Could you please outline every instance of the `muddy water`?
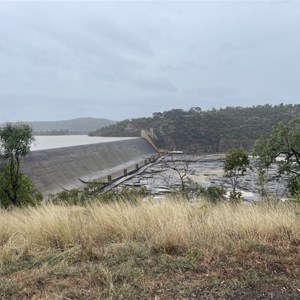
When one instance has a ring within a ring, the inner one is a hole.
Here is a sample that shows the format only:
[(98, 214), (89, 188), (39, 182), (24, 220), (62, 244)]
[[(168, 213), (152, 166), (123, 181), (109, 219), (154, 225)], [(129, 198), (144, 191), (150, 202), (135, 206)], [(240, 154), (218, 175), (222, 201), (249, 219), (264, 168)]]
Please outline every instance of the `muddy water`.
[[(124, 182), (123, 185), (127, 186), (146, 187), (155, 195), (174, 191), (179, 189), (181, 184), (181, 176), (187, 174), (183, 178), (185, 184), (189, 178), (204, 187), (215, 186), (223, 187), (228, 193), (232, 190), (231, 186), (230, 179), (224, 176), (223, 170), (225, 155), (220, 154), (195, 156), (182, 154), (175, 154), (166, 157), (156, 164), (150, 167), (144, 172)], [(255, 171), (248, 170), (245, 175), (239, 178), (237, 190), (242, 192), (244, 199), (248, 201), (256, 201), (260, 199), (259, 192), (259, 188), (257, 180), (257, 175)], [(278, 182), (275, 178), (276, 172), (276, 167), (270, 169), (266, 186), (266, 190), (270, 193), (275, 194), (281, 198), (285, 197), (287, 193), (286, 184), (286, 179)]]

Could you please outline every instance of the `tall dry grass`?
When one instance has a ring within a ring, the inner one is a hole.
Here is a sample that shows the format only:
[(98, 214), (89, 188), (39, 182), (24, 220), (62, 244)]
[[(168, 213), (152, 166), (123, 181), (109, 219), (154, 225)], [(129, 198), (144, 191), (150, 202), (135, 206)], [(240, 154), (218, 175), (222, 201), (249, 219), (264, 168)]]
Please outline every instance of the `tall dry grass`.
[(27, 255), (35, 255), (45, 253), (54, 249), (67, 250), (98, 247), (103, 247), (117, 243), (141, 242), (154, 249), (178, 251), (194, 247), (200, 247), (207, 250), (234, 246), (242, 240), (256, 240), (262, 242), (274, 242), (279, 243), (294, 240), (300, 240), (300, 226), (299, 207), (284, 204), (272, 206), (264, 204), (256, 205), (231, 205), (227, 203), (212, 205), (203, 201), (199, 201), (191, 204), (185, 201), (168, 200), (162, 203), (148, 202), (141, 201), (136, 204), (126, 203), (92, 204), (87, 207), (55, 205), (45, 205), (34, 208), (18, 209), (10, 211), (0, 210), (0, 263), (3, 264)]

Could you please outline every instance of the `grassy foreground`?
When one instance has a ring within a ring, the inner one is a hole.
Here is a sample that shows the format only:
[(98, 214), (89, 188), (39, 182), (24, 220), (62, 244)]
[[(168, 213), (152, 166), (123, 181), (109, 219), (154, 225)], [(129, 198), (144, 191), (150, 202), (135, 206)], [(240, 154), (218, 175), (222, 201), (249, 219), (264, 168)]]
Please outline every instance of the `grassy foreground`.
[(224, 204), (212, 205), (202, 201), (193, 204), (182, 201), (171, 200), (160, 204), (140, 201), (136, 204), (125, 203), (93, 204), (87, 207), (51, 205), (8, 211), (0, 210), (0, 299), (251, 299), (300, 299), (300, 208), (292, 205), (236, 205)]

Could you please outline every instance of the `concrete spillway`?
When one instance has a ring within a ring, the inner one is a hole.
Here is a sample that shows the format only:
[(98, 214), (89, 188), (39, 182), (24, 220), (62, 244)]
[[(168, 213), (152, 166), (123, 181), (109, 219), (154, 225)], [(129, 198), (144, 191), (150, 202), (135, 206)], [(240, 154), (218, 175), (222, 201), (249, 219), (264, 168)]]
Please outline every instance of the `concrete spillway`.
[(81, 181), (97, 180), (112, 175), (113, 179), (123, 174), (124, 168), (131, 172), (136, 166), (136, 164), (143, 165), (147, 159), (154, 157), (158, 154), (153, 147), (145, 140), (141, 138), (135, 139), (123, 140), (110, 142), (59, 148), (35, 151), (31, 152), (25, 159), (22, 165), (22, 171), (31, 177), (39, 190), (45, 194), (54, 193), (67, 189), (83, 187), (85, 185)]

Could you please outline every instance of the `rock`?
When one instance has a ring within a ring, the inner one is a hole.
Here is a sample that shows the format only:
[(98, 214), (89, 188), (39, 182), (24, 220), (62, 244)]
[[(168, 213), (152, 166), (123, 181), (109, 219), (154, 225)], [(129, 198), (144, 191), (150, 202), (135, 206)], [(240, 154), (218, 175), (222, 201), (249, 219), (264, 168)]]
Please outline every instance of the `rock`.
[[(149, 167), (145, 172), (122, 183), (123, 186), (147, 186), (153, 195), (168, 193), (177, 189), (181, 186), (181, 180), (177, 171), (183, 176), (186, 172), (186, 174), (183, 178), (186, 183), (187, 179), (190, 175), (199, 184), (204, 187), (215, 186), (222, 186), (227, 190), (231, 190), (231, 185), (230, 178), (222, 176), (224, 175), (223, 169), (224, 161), (218, 158), (220, 155), (212, 155), (192, 156), (181, 154), (179, 159), (175, 154), (172, 161), (168, 158), (164, 163), (162, 162)], [(245, 175), (239, 178), (238, 190), (243, 191), (244, 198), (248, 201), (259, 201), (257, 177), (256, 172), (248, 170)], [(277, 171), (277, 166), (272, 166), (269, 171), (266, 188), (271, 193), (276, 193), (281, 196), (286, 194), (287, 179), (282, 180), (279, 184), (274, 176)], [(176, 171), (167, 166), (167, 163), (176, 168)]]

